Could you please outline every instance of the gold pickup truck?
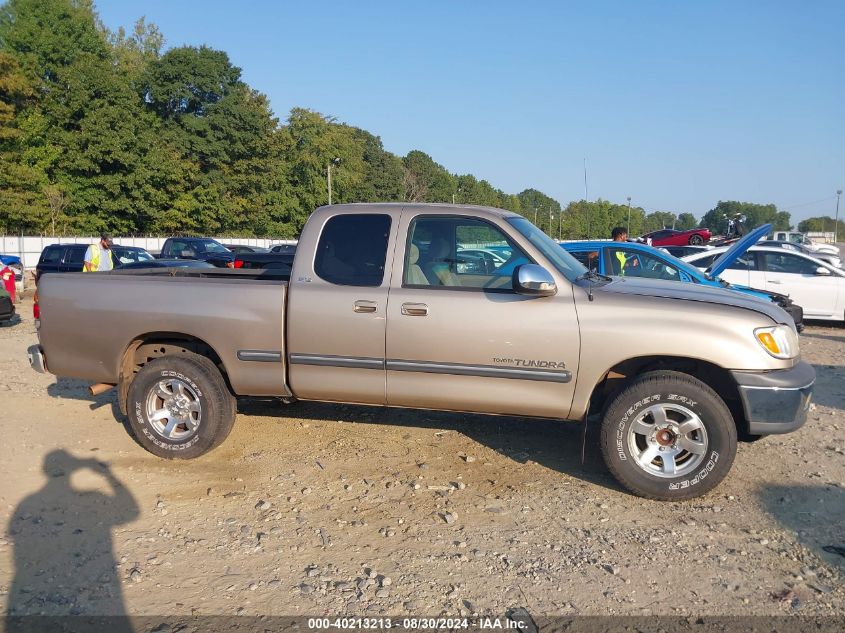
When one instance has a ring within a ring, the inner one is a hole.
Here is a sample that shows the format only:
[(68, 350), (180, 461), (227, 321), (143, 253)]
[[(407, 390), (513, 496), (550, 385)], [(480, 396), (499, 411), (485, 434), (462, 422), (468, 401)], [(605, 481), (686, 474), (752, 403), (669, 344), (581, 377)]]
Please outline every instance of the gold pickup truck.
[(224, 441), (235, 421), (237, 396), (273, 396), (286, 403), (298, 399), (570, 420), (585, 423), (599, 418), (601, 451), (610, 470), (631, 492), (650, 498), (671, 500), (695, 497), (716, 486), (730, 470), (739, 440), (792, 431), (804, 423), (815, 378), (814, 369), (800, 360), (798, 338), (791, 318), (774, 304), (732, 291), (649, 279), (604, 277), (589, 271), (524, 217), (491, 207), (400, 204), (331, 205), (314, 211), (303, 230), (291, 272), (195, 269), (44, 275), (39, 284), (39, 345), (29, 349), (34, 369), (118, 387), (120, 407), (142, 447), (163, 458), (195, 458)]

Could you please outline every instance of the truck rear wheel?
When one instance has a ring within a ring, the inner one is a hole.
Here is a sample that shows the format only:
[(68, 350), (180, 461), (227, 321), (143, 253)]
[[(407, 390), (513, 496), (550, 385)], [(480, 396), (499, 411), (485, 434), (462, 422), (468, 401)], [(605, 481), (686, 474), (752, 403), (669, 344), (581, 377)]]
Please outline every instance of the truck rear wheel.
[(207, 358), (190, 353), (177, 356), (165, 356), (151, 361), (142, 367), (131, 383), (128, 394), (129, 425), (138, 442), (149, 452), (166, 459), (191, 459), (210, 451), (224, 441), (232, 429), (236, 415), (236, 401), (229, 391), (219, 369)]
[(611, 401), (603, 417), (600, 442), (603, 458), (610, 471), (621, 484), (638, 496), (660, 500), (681, 500), (700, 496), (717, 486), (729, 472), (735, 456), (737, 443), (736, 427), (729, 410), (721, 398), (707, 385), (688, 375), (671, 371), (654, 371), (638, 377)]

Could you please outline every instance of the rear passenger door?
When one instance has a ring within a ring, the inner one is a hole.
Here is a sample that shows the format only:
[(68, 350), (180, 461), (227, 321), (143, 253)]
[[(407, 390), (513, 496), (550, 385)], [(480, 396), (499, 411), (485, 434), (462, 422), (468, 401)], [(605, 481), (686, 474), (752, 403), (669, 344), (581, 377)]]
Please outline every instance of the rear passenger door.
[(344, 212), (326, 219), (316, 244), (303, 244), (301, 248), (315, 253), (313, 260), (299, 259), (290, 284), (290, 300), (288, 305), (287, 348), (289, 367), (289, 382), (293, 392), (302, 399), (385, 405), (386, 400), (385, 369), (385, 332), (389, 277), (386, 273), (388, 254), (393, 252), (395, 226), (394, 217), (389, 213), (352, 213)]

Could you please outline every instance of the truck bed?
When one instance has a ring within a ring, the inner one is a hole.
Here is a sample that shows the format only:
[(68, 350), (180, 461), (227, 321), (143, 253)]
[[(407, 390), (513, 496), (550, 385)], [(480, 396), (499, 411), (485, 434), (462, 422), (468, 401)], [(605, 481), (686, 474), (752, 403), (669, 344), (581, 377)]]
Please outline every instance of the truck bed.
[(266, 396), (289, 396), (284, 360), (284, 333), (288, 275), (273, 271), (244, 271), (225, 269), (185, 269), (179, 268), (117, 271), (98, 273), (45, 274), (39, 282), (42, 345), (51, 352), (45, 361), (53, 374), (107, 383), (117, 383), (125, 353), (139, 341), (156, 340), (184, 340), (208, 346), (220, 360), (235, 392), (243, 395)]

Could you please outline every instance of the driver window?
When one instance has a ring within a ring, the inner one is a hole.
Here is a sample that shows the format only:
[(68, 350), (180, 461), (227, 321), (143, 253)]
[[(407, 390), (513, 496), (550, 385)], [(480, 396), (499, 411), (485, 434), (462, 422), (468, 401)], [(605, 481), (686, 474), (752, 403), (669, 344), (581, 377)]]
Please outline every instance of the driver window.
[(411, 238), (406, 252), (403, 279), (403, 286), (422, 287), (445, 287), (471, 289), (489, 289), (512, 290), (512, 274), (517, 266), (531, 261), (500, 229), (484, 221), (462, 217), (422, 217), (415, 219), (410, 228)]

